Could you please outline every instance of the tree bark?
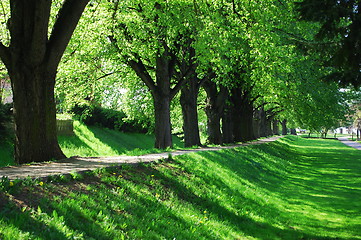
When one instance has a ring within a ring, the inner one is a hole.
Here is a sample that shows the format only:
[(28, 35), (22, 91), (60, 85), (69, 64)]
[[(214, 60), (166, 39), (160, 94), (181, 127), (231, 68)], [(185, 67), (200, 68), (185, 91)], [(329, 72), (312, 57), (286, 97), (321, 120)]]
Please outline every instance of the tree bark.
[(21, 68), (21, 72), (11, 73), (14, 104), (14, 112), (16, 140), (15, 149), (15, 158), (18, 163), (25, 163), (47, 161), (54, 159), (61, 159), (65, 157), (58, 144), (56, 128), (56, 112), (54, 96), (55, 73), (50, 73), (38, 67), (37, 69), (19, 63), (19, 68)]
[(233, 106), (230, 104), (226, 104), (223, 114), (222, 119), (222, 127), (223, 139), (223, 143), (233, 143), (234, 141), (234, 131), (233, 133), (234, 126), (233, 113), (232, 115)]
[(54, 87), (57, 68), (61, 58), (84, 9), (89, 0), (65, 0), (63, 5), (59, 12), (53, 28), (49, 38), (48, 33), (51, 4), (51, 0), (13, 0), (10, 1), (11, 17), (9, 20), (9, 27), (11, 38), (10, 46), (6, 47), (0, 42), (0, 56), (8, 70), (12, 85), (14, 101), (15, 132), (16, 136), (15, 145), (15, 161), (19, 163), (40, 162), (55, 159), (60, 159), (65, 157), (58, 144), (56, 129), (56, 114), (54, 96)]
[(184, 143), (185, 147), (197, 146), (201, 146), (200, 135), (199, 131), (198, 118), (198, 111), (197, 106), (198, 100), (199, 90), (204, 81), (211, 76), (207, 76), (202, 79), (198, 79), (196, 71), (197, 65), (194, 59), (195, 59), (196, 53), (195, 49), (191, 46), (193, 39), (189, 37), (187, 46), (188, 54), (188, 58), (184, 58), (179, 64), (180, 73), (186, 80), (181, 89), (180, 102), (182, 109), (183, 124), (184, 138)]
[(244, 106), (244, 107), (241, 112), (241, 118), (239, 126), (241, 135), (240, 136), (240, 141), (243, 142), (250, 141), (256, 139), (255, 135), (254, 134), (253, 115), (253, 106), (251, 105), (247, 105), (249, 106)]
[(197, 101), (199, 90), (199, 81), (196, 76), (192, 74), (192, 77), (188, 79), (188, 80), (183, 86), (181, 90), (180, 103), (181, 103), (183, 118), (183, 123), (184, 139), (185, 147), (197, 146), (201, 145), (199, 132), (198, 119)]
[(285, 119), (281, 122), (282, 128), (282, 135), (287, 135), (287, 120)]
[(155, 148), (162, 149), (164, 149), (168, 147), (172, 147), (171, 125), (170, 114), (170, 100), (169, 96), (163, 95), (157, 93), (153, 95), (155, 114)]
[(271, 123), (267, 116), (266, 112), (262, 106), (259, 111), (260, 121), (260, 137), (266, 137), (270, 135), (272, 135)]
[(279, 122), (278, 120), (274, 120), (273, 119), (272, 124), (273, 135), (280, 135), (279, 126)]
[(205, 108), (205, 112), (207, 116), (207, 123), (208, 137), (207, 142), (211, 144), (222, 144), (222, 135), (220, 127), (220, 121), (223, 113), (225, 101), (227, 96), (227, 90), (224, 86), (220, 86), (218, 91), (216, 83), (209, 80), (204, 82), (203, 87), (207, 94), (207, 100)]

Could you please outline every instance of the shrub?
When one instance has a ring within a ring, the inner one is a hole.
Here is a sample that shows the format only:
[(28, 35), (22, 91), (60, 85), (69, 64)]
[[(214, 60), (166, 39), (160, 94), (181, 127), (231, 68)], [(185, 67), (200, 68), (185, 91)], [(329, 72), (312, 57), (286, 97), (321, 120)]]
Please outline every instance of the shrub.
[(11, 119), (12, 113), (11, 108), (12, 110), (12, 104), (6, 103), (8, 104), (4, 104), (0, 103), (0, 135), (2, 135), (2, 136), (6, 134), (6, 123), (9, 123)]
[(125, 132), (135, 132), (144, 133), (148, 132), (148, 128), (143, 126), (148, 126), (148, 123), (140, 123), (134, 120), (125, 120), (127, 117), (125, 113), (121, 111), (117, 111), (112, 109), (108, 109), (95, 106), (81, 105), (76, 105), (72, 108), (71, 112), (75, 114), (76, 118), (87, 125), (92, 125), (104, 127), (111, 129), (114, 129)]

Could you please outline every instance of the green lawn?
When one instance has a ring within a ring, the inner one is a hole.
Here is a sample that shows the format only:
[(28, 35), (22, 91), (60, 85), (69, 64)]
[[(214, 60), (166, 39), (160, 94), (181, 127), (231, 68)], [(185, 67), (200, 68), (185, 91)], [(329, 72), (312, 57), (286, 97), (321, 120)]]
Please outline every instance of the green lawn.
[[(161, 150), (154, 148), (154, 135), (149, 134), (125, 133), (114, 130), (93, 126), (86, 126), (78, 121), (74, 121), (74, 136), (58, 136), (59, 143), (64, 153), (67, 157), (76, 156), (90, 157), (105, 156), (130, 155), (142, 155), (148, 153), (152, 153), (161, 152)], [(0, 145), (0, 167), (14, 165), (13, 154), (13, 148), (12, 144), (6, 143)], [(173, 138), (174, 148), (182, 148), (183, 144), (180, 139), (174, 136)]]
[(124, 165), (120, 168), (105, 169), (81, 175), (77, 174), (50, 179), (53, 182), (28, 181), (11, 183), (4, 180), (1, 186), (5, 189), (0, 195), (0, 239), (346, 239), (361, 239), (361, 152), (347, 147), (336, 140), (305, 139), (292, 136), (273, 143), (214, 152), (201, 152), (177, 157), (171, 161), (148, 165), (130, 166)]
[[(65, 155), (69, 157), (72, 156), (106, 156), (129, 155), (140, 155), (150, 153), (160, 152), (161, 150), (154, 148), (154, 135), (149, 134), (129, 133), (125, 133), (114, 130), (92, 126), (86, 126), (78, 121), (74, 121), (74, 128), (75, 136), (59, 136), (59, 143)], [(174, 148), (182, 147), (183, 145), (179, 138), (173, 137)]]

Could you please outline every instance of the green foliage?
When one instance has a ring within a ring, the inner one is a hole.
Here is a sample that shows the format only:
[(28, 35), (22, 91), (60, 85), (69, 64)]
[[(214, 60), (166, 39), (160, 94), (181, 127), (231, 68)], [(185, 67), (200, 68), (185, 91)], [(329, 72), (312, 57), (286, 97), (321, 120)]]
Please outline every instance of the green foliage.
[(146, 126), (150, 124), (145, 122), (141, 123), (135, 121), (127, 120), (124, 112), (94, 106), (82, 105), (76, 105), (72, 108), (71, 112), (75, 114), (75, 117), (85, 124), (90, 126), (94, 125), (117, 130), (124, 132), (133, 132), (144, 133), (148, 132)]
[[(361, 48), (359, 42), (360, 37), (361, 39), (360, 30), (361, 15), (360, 10), (360, 2), (356, 0), (326, 1), (320, 1), (304, 0), (296, 3), (302, 19), (307, 21), (318, 22), (321, 26), (316, 36), (319, 41), (313, 48), (315, 50), (328, 57), (323, 58), (323, 63), (327, 66), (332, 66), (336, 67), (336, 71), (333, 71), (330, 77), (333, 81), (347, 85), (352, 84), (355, 86), (360, 86), (361, 82), (360, 64), (361, 62)], [(314, 9), (319, 9), (319, 11), (315, 11)]]
[(83, 175), (83, 179), (52, 183), (38, 181), (20, 188), (10, 196), (1, 192), (0, 235), (2, 239), (68, 239), (73, 238), (88, 239), (266, 239), (361, 239), (359, 231), (360, 219), (359, 214), (360, 202), (354, 200), (360, 198), (359, 186), (360, 180), (357, 174), (360, 163), (360, 152), (350, 148), (337, 141), (323, 140), (307, 140), (295, 137), (288, 137), (274, 143), (212, 152), (202, 152), (177, 157), (166, 163), (103, 169)]
[(105, 7), (105, 1), (99, 1), (90, 3), (83, 14), (63, 57), (58, 72), (55, 90), (58, 112), (68, 112), (74, 105), (87, 103), (103, 105), (109, 108), (118, 109), (118, 99), (121, 95), (121, 72), (114, 63), (114, 56), (109, 50), (109, 46), (107, 28), (109, 24), (108, 19), (108, 12)]
[(2, 104), (0, 101), (0, 136), (2, 136), (2, 139), (1, 137), (0, 142), (2, 142), (7, 139), (9, 134), (9, 130), (7, 126), (10, 125), (10, 121), (12, 116), (12, 104)]

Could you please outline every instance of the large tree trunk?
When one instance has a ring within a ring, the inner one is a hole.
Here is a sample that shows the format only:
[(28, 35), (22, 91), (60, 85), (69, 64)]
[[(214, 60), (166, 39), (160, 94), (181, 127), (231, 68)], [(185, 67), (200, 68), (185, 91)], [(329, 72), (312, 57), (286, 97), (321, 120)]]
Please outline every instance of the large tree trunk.
[(234, 125), (238, 125), (238, 129), (234, 129), (236, 130), (234, 131), (239, 133), (239, 137), (238, 137), (234, 140), (243, 142), (250, 141), (255, 139), (254, 131), (253, 118), (253, 111), (254, 111), (252, 103), (246, 98), (247, 99), (243, 99), (243, 100), (238, 108), (239, 110), (239, 117), (238, 124)]
[(220, 122), (221, 118), (221, 114), (213, 110), (211, 106), (209, 105), (207, 105), (205, 109), (205, 110), (207, 117), (207, 131), (208, 135), (207, 142), (211, 144), (222, 144), (222, 134), (220, 128), (221, 127)]
[(192, 74), (192, 77), (188, 79), (186, 83), (183, 86), (181, 90), (180, 103), (181, 103), (183, 118), (183, 123), (184, 139), (185, 147), (197, 146), (201, 145), (199, 132), (198, 119), (197, 101), (199, 90), (199, 81), (196, 76)]
[(200, 146), (201, 142), (199, 134), (198, 119), (197, 99), (198, 95), (198, 90), (191, 87), (187, 86), (182, 88), (180, 100), (182, 108), (183, 118), (184, 143), (184, 147)]
[(254, 113), (253, 102), (251, 98), (251, 92), (247, 89), (243, 89), (243, 87), (238, 87), (231, 90), (231, 96), (230, 100), (231, 100), (233, 106), (232, 113), (233, 113), (232, 117), (235, 124), (233, 126), (234, 140), (237, 142), (244, 142), (256, 139), (255, 138), (254, 131), (253, 115)]
[(16, 135), (15, 152), (15, 158), (18, 163), (26, 163), (44, 161), (65, 158), (58, 144), (56, 129), (56, 111), (54, 97), (55, 72), (49, 73), (40, 67), (35, 69), (23, 63), (19, 62), (18, 68), (18, 72), (10, 72), (12, 82), (14, 105), (15, 131)]
[(161, 55), (156, 58), (156, 82), (157, 84), (152, 92), (154, 102), (155, 116), (155, 148), (164, 149), (168, 147), (172, 147), (171, 123), (170, 116), (170, 101), (172, 100), (170, 84), (171, 79), (172, 75), (172, 71), (169, 70), (171, 66), (170, 65), (168, 52), (166, 51)]
[(164, 149), (168, 147), (172, 147), (171, 125), (170, 114), (170, 100), (169, 96), (164, 96), (157, 94), (156, 93), (153, 97), (154, 101), (155, 117), (155, 148)]
[(240, 140), (241, 142), (250, 141), (256, 139), (255, 134), (254, 136), (253, 109), (252, 105), (248, 105), (250, 106), (243, 106), (246, 108), (243, 108), (240, 117), (241, 115), (241, 119), (239, 123), (240, 133), (241, 131)]
[(40, 162), (63, 158), (65, 157), (60, 148), (57, 141), (56, 126), (56, 117), (54, 95), (55, 78), (58, 65), (88, 0), (65, 0), (63, 6), (59, 11), (51, 33), (49, 38), (49, 24), (50, 12), (52, 1), (48, 0), (36, 0), (18, 1), (14, 0), (10, 1), (11, 17), (8, 23), (11, 39), (9, 47), (4, 46), (0, 41), (0, 56), (8, 70), (12, 86), (14, 98), (14, 107), (16, 138), (15, 147), (15, 161), (19, 163)]
[(227, 96), (227, 89), (221, 85), (218, 92), (217, 85), (213, 82), (209, 80), (203, 83), (203, 87), (207, 94), (207, 100), (205, 108), (205, 112), (207, 116), (207, 127), (208, 137), (207, 142), (211, 144), (222, 144), (222, 134), (220, 128), (220, 121), (223, 113), (225, 101)]
[(223, 143), (233, 143), (234, 141), (234, 133), (233, 131), (234, 127), (234, 123), (232, 114), (233, 106), (230, 105), (232, 104), (226, 104), (223, 114), (222, 119), (222, 127), (223, 139)]

